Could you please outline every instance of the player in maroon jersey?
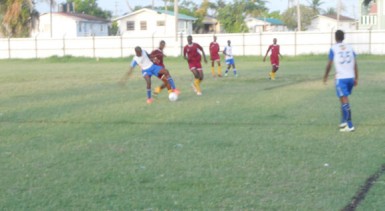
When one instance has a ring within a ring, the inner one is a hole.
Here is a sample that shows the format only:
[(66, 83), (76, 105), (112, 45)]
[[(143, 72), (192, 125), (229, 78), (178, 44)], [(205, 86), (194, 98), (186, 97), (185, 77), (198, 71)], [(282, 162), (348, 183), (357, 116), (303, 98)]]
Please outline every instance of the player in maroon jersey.
[(218, 66), (218, 77), (221, 77), (221, 67), (220, 58), (219, 54), (220, 48), (219, 44), (216, 42), (217, 38), (215, 35), (213, 38), (214, 39), (212, 43), (211, 41), (209, 48), (210, 50), (211, 68), (212, 76), (214, 77), (216, 76), (215, 71), (215, 62), (217, 62)]
[(267, 51), (263, 60), (265, 62), (267, 56), (270, 50), (271, 50), (270, 60), (271, 62), (272, 67), (272, 71), (269, 73), (270, 77), (271, 80), (275, 80), (275, 73), (278, 71), (279, 67), (279, 57), (283, 57), (282, 56), (280, 53), (280, 47), (281, 46), (277, 45), (277, 40), (275, 37), (273, 40), (273, 44), (269, 46), (268, 50)]
[[(150, 55), (151, 60), (152, 60), (155, 65), (161, 66), (165, 68), (165, 66), (163, 62), (163, 57), (167, 56), (165, 54), (164, 56), (163, 50), (165, 47), (165, 41), (163, 40), (161, 40), (158, 48), (153, 50)], [(156, 96), (165, 88), (166, 88), (166, 84), (164, 83), (162, 83), (162, 84), (154, 89), (153, 95)], [(160, 78), (164, 75), (160, 74), (157, 76)], [(170, 92), (170, 87), (168, 87), (168, 88)]]
[(197, 95), (202, 95), (200, 84), (203, 79), (204, 76), (202, 67), (201, 62), (201, 55), (199, 52), (199, 50), (202, 54), (204, 59), (205, 64), (207, 61), (205, 53), (203, 49), (199, 44), (192, 42), (192, 37), (190, 34), (187, 38), (188, 43), (184, 48), (184, 54), (183, 52), (184, 57), (188, 62), (189, 68), (193, 74), (194, 76), (193, 88)]

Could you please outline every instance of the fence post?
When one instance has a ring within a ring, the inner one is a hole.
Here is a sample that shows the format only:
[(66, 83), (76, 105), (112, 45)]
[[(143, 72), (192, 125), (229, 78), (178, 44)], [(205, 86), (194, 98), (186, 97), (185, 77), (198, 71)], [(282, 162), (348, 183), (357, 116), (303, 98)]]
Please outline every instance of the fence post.
[(294, 56), (297, 56), (297, 30), (295, 30), (294, 35)]
[(63, 58), (66, 54), (66, 46), (65, 37), (65, 33), (63, 36)]
[(93, 47), (93, 58), (96, 58), (96, 53), (95, 40), (95, 35), (92, 35)]
[(37, 34), (35, 37), (35, 58), (38, 59), (38, 52), (37, 39)]
[(10, 37), (8, 37), (8, 58), (11, 59), (11, 52), (10, 41)]
[(371, 33), (372, 35), (372, 27), (370, 27), (369, 30), (369, 54), (373, 53), (371, 52), (372, 38)]
[(260, 36), (260, 55), (263, 56), (262, 47), (263, 47), (262, 44), (262, 33), (261, 30), (259, 34)]
[(183, 33), (180, 33), (180, 55), (184, 56), (183, 53)]
[(121, 58), (123, 58), (123, 35), (120, 35), (120, 46), (121, 54)]
[(242, 35), (242, 39), (243, 43), (242, 45), (243, 49), (243, 56), (245, 56), (245, 34), (243, 31)]

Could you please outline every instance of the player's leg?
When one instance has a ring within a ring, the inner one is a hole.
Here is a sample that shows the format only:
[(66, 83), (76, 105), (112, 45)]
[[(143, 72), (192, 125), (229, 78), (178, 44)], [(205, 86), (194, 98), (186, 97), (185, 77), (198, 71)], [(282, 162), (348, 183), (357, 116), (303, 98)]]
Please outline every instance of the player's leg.
[(236, 78), (238, 76), (237, 71), (235, 66), (235, 62), (233, 58), (232, 60), (232, 64), (231, 64), (233, 69), (233, 73)]
[[(168, 83), (170, 85), (172, 90), (176, 90), (175, 82), (174, 81), (169, 72), (166, 68), (162, 68), (161, 71), (160, 69), (158, 74), (162, 74), (164, 75), (163, 78), (165, 79), (162, 79), (166, 85), (166, 87)], [(167, 83), (165, 82), (166, 80), (167, 82)]]
[(159, 79), (163, 81), (163, 82), (159, 87), (158, 85), (155, 89), (154, 87), (153, 95), (156, 96), (165, 88), (167, 87), (167, 85), (162, 79), (163, 75), (164, 76), (163, 74), (159, 74), (158, 77)]
[(341, 121), (340, 127), (342, 127), (339, 131), (346, 132), (350, 132), (355, 130), (355, 129), (352, 122), (352, 114), (348, 97), (351, 93), (352, 89), (354, 85), (354, 79), (340, 79), (342, 80), (337, 80), (336, 83), (337, 94), (339, 97), (341, 105), (342, 120)]
[(221, 68), (221, 64), (220, 59), (217, 60), (218, 70), (218, 76), (221, 77), (222, 77)]
[(193, 88), (195, 88), (194, 91), (196, 91), (197, 95), (201, 95), (202, 91), (201, 93), (200, 81), (201, 83), (201, 77), (202, 77), (200, 73), (197, 68), (193, 68), (195, 69), (191, 69), (192, 72), (194, 76)]
[(152, 103), (151, 92), (151, 76), (147, 74), (144, 74), (143, 77), (144, 78), (146, 82), (147, 94), (147, 103), (150, 104)]
[(216, 76), (214, 68), (215, 68), (215, 61), (213, 58), (211, 61), (211, 72), (213, 77), (215, 77)]
[(230, 62), (228, 61), (230, 60), (226, 60), (227, 67), (225, 71), (225, 76), (228, 76), (228, 72), (231, 66)]

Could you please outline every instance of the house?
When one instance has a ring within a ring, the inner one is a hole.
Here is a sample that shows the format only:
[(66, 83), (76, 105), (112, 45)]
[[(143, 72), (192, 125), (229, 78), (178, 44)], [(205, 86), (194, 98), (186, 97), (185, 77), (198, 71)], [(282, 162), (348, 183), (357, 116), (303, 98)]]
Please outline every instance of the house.
[(70, 12), (54, 12), (52, 13), (45, 13), (40, 15), (38, 23), (37, 28), (32, 31), (32, 36), (47, 37), (73, 37), (96, 36), (108, 36), (108, 32), (110, 23), (109, 21), (101, 18), (89, 15)]
[(318, 15), (312, 19), (311, 23), (308, 28), (307, 31), (330, 31), (340, 29), (344, 31), (348, 31), (357, 30), (357, 21), (354, 19), (346, 16), (340, 15), (339, 17), (336, 15)]
[(360, 9), (359, 13), (360, 13), (359, 29), (371, 29), (384, 30), (385, 28), (385, 0), (359, 0), (360, 2)]
[[(119, 28), (120, 35), (128, 34), (133, 35), (151, 35), (155, 34), (168, 35), (175, 35), (175, 15), (173, 11), (163, 10), (155, 10), (144, 8), (114, 19), (113, 21), (116, 21)], [(196, 18), (182, 14), (178, 14), (178, 32), (189, 34), (192, 34), (193, 30), (193, 22), (198, 19)]]
[(204, 26), (203, 29), (202, 33), (221, 33), (222, 31), (220, 23), (216, 18), (209, 16), (205, 16), (202, 22)]
[(271, 18), (259, 18), (249, 17), (245, 19), (245, 23), (247, 26), (249, 30), (249, 32), (255, 33), (264, 32), (285, 31), (287, 31), (287, 28), (282, 21), (277, 19)]

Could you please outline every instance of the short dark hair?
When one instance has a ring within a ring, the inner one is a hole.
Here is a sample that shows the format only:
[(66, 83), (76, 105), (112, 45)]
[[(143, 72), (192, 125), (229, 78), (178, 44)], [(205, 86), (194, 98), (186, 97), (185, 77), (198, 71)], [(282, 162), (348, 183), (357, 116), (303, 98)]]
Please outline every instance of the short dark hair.
[(335, 37), (336, 41), (343, 41), (344, 39), (344, 32), (341, 30), (337, 30), (335, 33)]
[(142, 50), (141, 47), (137, 46), (135, 47), (135, 51), (141, 51)]

